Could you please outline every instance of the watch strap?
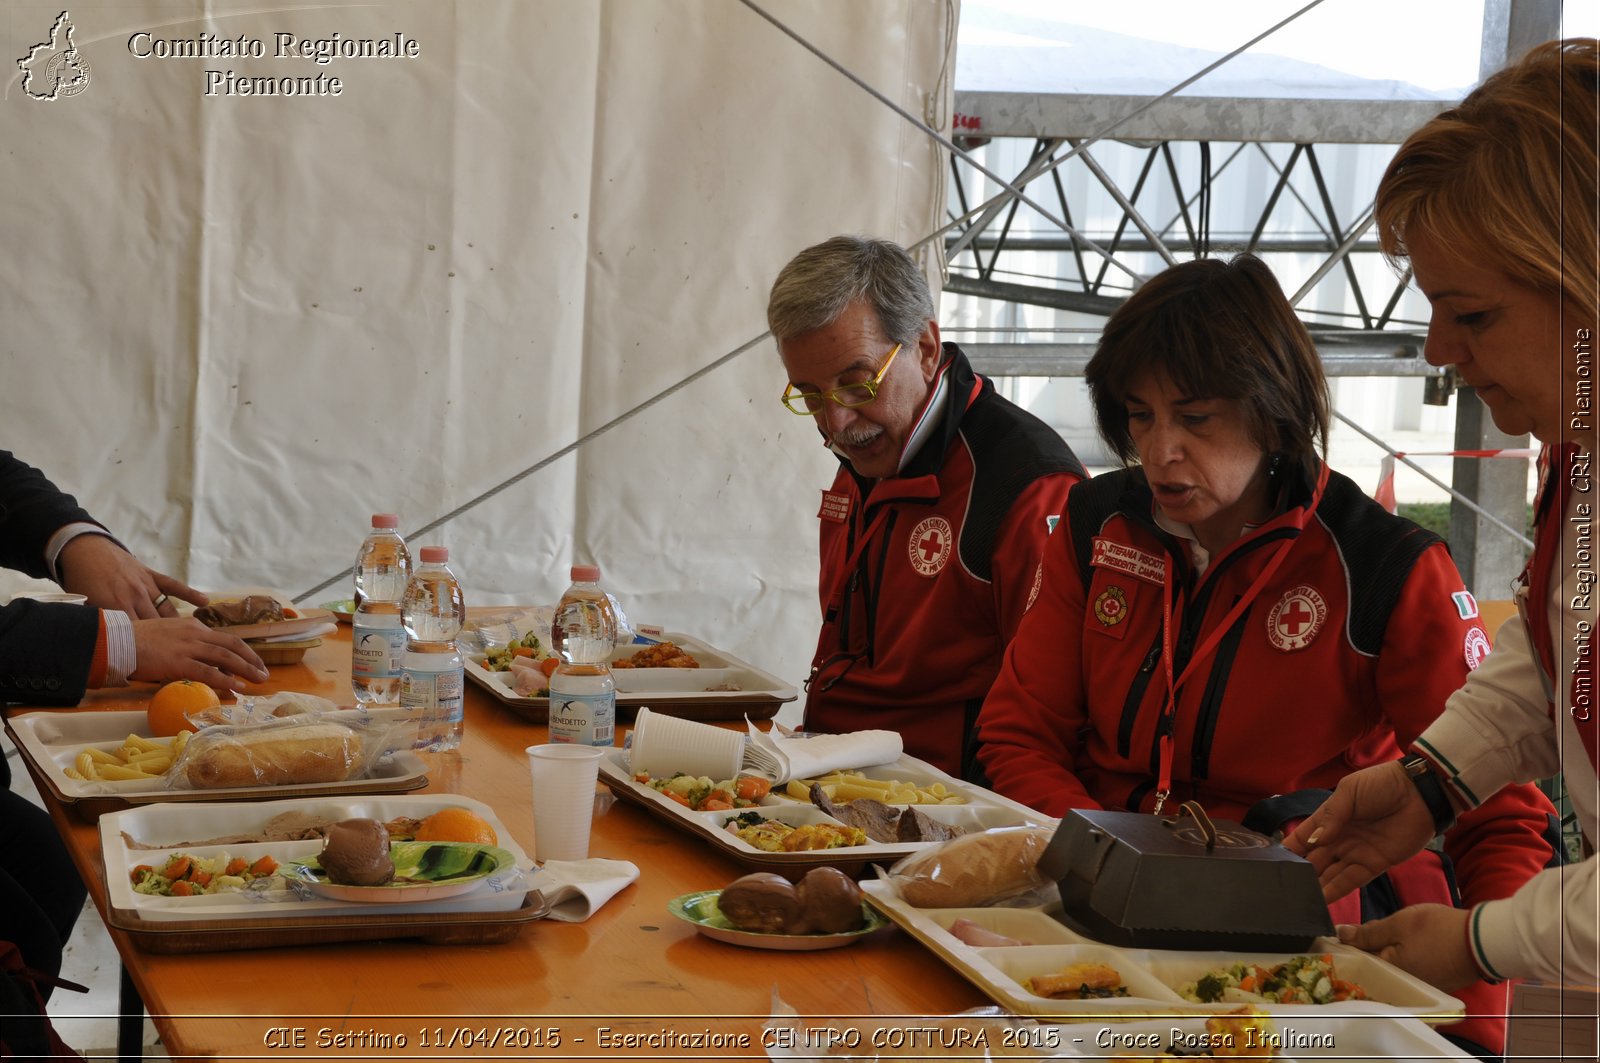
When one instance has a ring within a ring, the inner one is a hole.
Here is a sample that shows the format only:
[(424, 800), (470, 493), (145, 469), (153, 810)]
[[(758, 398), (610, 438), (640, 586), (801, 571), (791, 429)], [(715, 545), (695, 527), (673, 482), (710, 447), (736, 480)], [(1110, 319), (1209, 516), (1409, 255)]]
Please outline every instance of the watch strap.
[(1443, 834), (1453, 826), (1456, 820), (1456, 810), (1450, 799), (1443, 780), (1435, 769), (1432, 762), (1420, 754), (1412, 753), (1401, 759), (1401, 767), (1416, 788), (1431, 816), (1436, 834)]

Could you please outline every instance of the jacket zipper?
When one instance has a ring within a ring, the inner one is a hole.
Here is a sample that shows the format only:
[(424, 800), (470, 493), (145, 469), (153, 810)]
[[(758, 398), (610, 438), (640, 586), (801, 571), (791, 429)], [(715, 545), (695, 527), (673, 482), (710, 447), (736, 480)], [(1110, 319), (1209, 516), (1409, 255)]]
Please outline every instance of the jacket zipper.
[(1155, 638), (1129, 688), (1119, 723), (1117, 745), (1119, 755), (1125, 758), (1130, 754), (1132, 734), (1140, 706), (1151, 678), (1160, 662), (1163, 631), (1162, 625), (1158, 622)]
[(1213, 668), (1210, 672), (1196, 723), (1195, 739), (1191, 754), (1191, 778), (1198, 780), (1208, 777), (1209, 756), (1226, 686), (1248, 622), (1253, 612), (1253, 604), (1238, 619), (1231, 630), (1219, 643)]

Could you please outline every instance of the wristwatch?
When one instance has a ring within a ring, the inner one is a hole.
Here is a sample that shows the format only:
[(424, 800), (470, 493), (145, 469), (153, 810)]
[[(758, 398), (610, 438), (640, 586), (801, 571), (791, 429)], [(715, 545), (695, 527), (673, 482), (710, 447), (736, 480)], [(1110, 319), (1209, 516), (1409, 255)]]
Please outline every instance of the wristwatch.
[(1432, 762), (1420, 754), (1413, 753), (1404, 757), (1400, 762), (1402, 768), (1417, 790), (1432, 818), (1436, 834), (1442, 834), (1450, 829), (1456, 821), (1456, 810), (1446, 791), (1444, 782), (1435, 770)]

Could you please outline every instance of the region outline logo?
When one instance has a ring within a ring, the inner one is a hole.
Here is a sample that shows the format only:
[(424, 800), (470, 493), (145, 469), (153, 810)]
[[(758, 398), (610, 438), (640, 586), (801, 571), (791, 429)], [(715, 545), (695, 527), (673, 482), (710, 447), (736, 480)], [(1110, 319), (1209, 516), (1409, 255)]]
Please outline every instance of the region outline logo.
[[(48, 39), (29, 48), (28, 53), (16, 61), (22, 75), (22, 89), (27, 98), (49, 102), (77, 95), (85, 90), (90, 82), (91, 72), (89, 64), (73, 42), (75, 27), (68, 10), (63, 10), (52, 25)], [(34, 91), (33, 84), (36, 79), (44, 85), (44, 91)]]

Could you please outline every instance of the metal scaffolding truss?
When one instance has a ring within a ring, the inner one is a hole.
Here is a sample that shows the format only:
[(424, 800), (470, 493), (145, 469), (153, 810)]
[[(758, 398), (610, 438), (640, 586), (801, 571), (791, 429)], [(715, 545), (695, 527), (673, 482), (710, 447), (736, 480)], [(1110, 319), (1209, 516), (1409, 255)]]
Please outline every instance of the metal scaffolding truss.
[[(1351, 256), (1378, 254), (1376, 239), (1368, 234), (1371, 204), (1341, 212), (1322, 157), (1344, 147), (1306, 142), (1284, 143), (1275, 157), (1263, 140), (1239, 140), (1239, 124), (1203, 129), (1186, 120), (1178, 124), (1201, 163), (1198, 173), (1185, 180), (1173, 138), (1133, 144), (1089, 145), (1078, 135), (1034, 137), (1027, 160), (1010, 181), (1037, 201), (1048, 199), (1071, 229), (1055, 233), (1017, 224), (1024, 206), (1014, 196), (1002, 195), (981, 208), (972, 203), (970, 169), (957, 155), (951, 158), (951, 218), (962, 219), (946, 238), (949, 292), (1106, 317), (1125, 301), (1126, 275), (1112, 265), (1120, 256), (1126, 263), (1153, 255), (1168, 264), (1216, 251), (1248, 250), (1260, 254), (1319, 254), (1323, 261), (1293, 298), (1297, 302), (1334, 269), (1341, 271), (1354, 312), (1350, 325), (1306, 316), (1330, 374), (1444, 377), (1420, 358), (1423, 329), (1394, 317), (1410, 277), (1355, 269)], [(1249, 209), (1249, 230), (1217, 234), (1210, 229), (1211, 199), (1230, 170), (1251, 158), (1273, 175), (1263, 198)], [(1003, 375), (1080, 375), (1084, 358), (1081, 344), (1032, 344), (1012, 352), (1008, 344), (976, 344), (980, 357)], [(1090, 209), (1072, 201), (1062, 172), (1080, 167), (1102, 198), (1115, 204), (1118, 216), (1092, 243), (1080, 239)], [(1139, 156), (1132, 183), (1125, 188), (1098, 159), (1101, 149)], [(1006, 267), (1022, 255), (1034, 262), (1042, 252), (1063, 266), (1055, 277), (1015, 280), (1027, 269)], [(1286, 232), (1270, 223), (1286, 199), (1313, 225), (1313, 232)], [(1160, 185), (1178, 205), (1164, 216), (1150, 217), (1142, 205)], [(984, 94), (957, 94), (958, 113), (983, 122)], [(1446, 104), (1399, 103), (1405, 121), (1418, 113), (1438, 113)], [(1342, 102), (1317, 109), (1339, 126), (1346, 117)], [(1369, 142), (1386, 127), (1400, 128), (1401, 119), (1368, 124)], [(1177, 132), (1145, 121), (1141, 133)], [(1356, 113), (1377, 114), (1363, 101), (1351, 106)], [(1302, 192), (1295, 178), (1311, 185)]]

